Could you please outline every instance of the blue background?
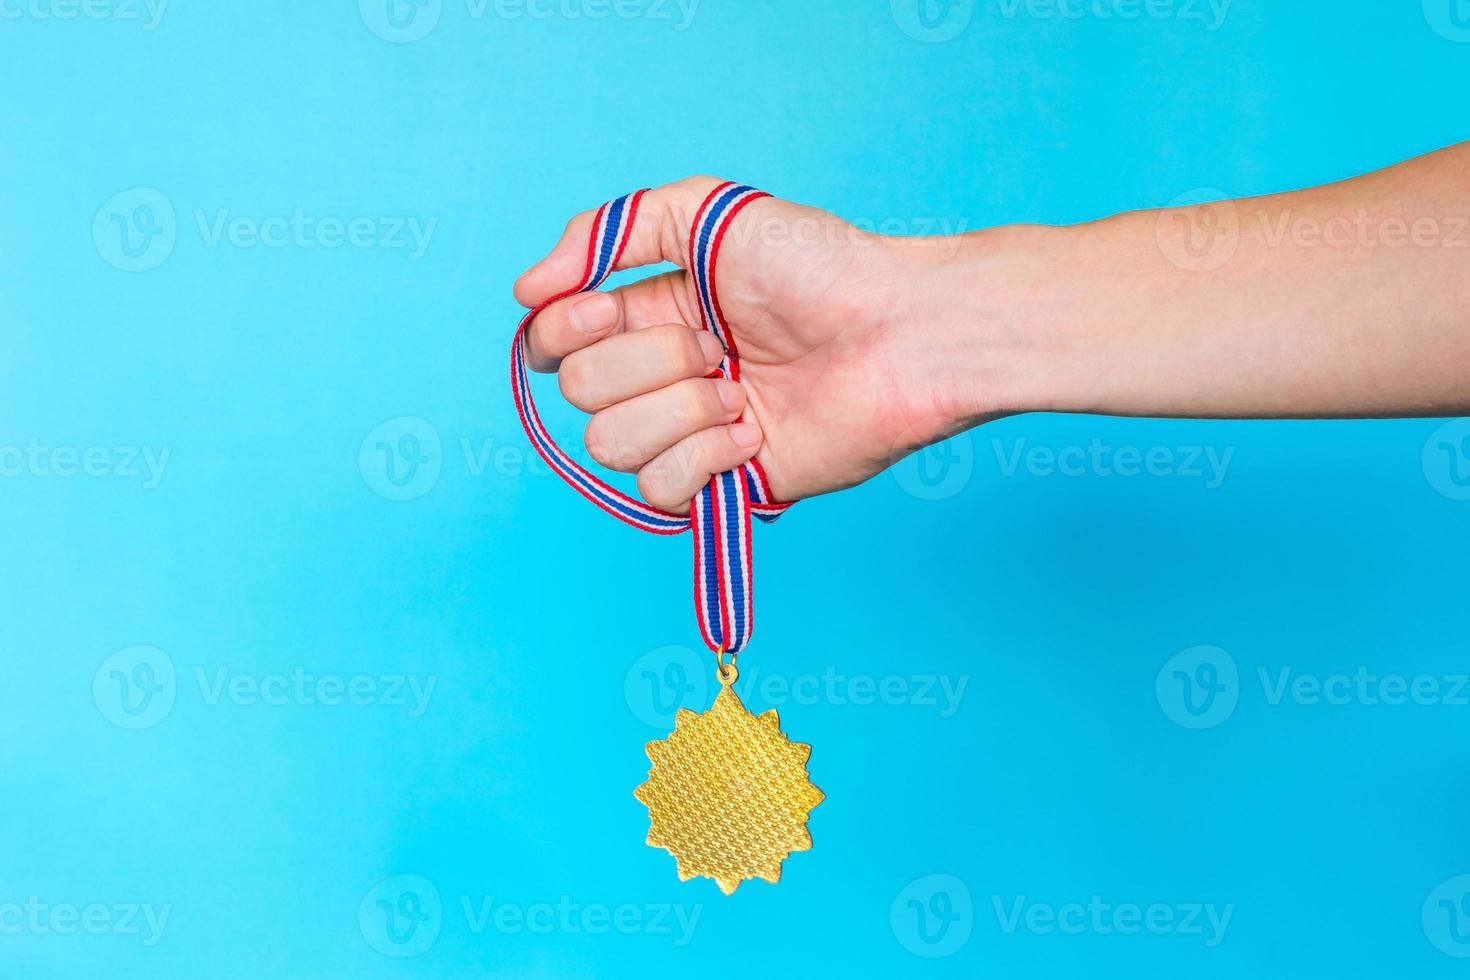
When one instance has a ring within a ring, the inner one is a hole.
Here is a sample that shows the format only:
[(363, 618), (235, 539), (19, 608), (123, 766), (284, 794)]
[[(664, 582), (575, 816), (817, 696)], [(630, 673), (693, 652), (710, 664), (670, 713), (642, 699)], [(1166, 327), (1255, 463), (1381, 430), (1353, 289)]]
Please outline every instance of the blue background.
[[(552, 245), (569, 215), (629, 189), (704, 171), (728, 175), (869, 224), (925, 218), (969, 229), (1010, 221), (1071, 222), (1168, 202), (1199, 187), (1250, 195), (1348, 176), (1462, 139), (1470, 52), (1442, 4), (1236, 0), (1217, 30), (1192, 17), (1007, 16), (996, 0), (932, 9), (931, 33), (899, 1), (703, 0), (684, 31), (672, 5), (631, 18), (481, 16), (449, 0), (422, 40), (389, 42), (349, 0), (173, 0), (156, 29), (115, 17), (48, 18), (64, 0), (8, 0), (0, 28), (0, 318), (0, 445), (105, 450), (105, 476), (30, 462), (0, 478), (0, 671), (0, 975), (19, 977), (633, 977), (696, 969), (707, 975), (1161, 977), (1463, 975), (1463, 943), (1420, 920), (1426, 895), (1470, 866), (1465, 705), (1271, 703), (1257, 673), (1450, 675), (1467, 670), (1463, 554), (1470, 509), (1422, 459), (1438, 421), (1248, 425), (1025, 416), (974, 431), (925, 463), (963, 469), (938, 491), (913, 466), (800, 508), (757, 540), (760, 629), (746, 663), (789, 679), (841, 673), (836, 694), (800, 699), (752, 689), (752, 708), (775, 701), (829, 799), (812, 816), (816, 849), (791, 857), (779, 887), (754, 881), (726, 899), (706, 880), (679, 884), (669, 855), (643, 846), (647, 811), (632, 798), (659, 708), (645, 675), (673, 679), (698, 644), (688, 598), (688, 541), (647, 537), (610, 522), (525, 459), (504, 373), (516, 275)], [(994, 904), (1089, 902), (1234, 905), (1225, 937), (1004, 929)], [(289, 216), (436, 221), (427, 249), (209, 244), (196, 218)], [(1228, 477), (1007, 474), (998, 457), (1017, 446), (1115, 446), (1231, 449)], [(293, 697), (276, 706), (200, 690), (220, 669), (256, 682), (276, 674), (434, 678), (428, 709)], [(1204, 643), (1224, 649), (1238, 669), (1235, 711), (1213, 728), (1190, 730), (1155, 680), (1173, 654)], [(549, 929), (475, 927), (461, 900), (530, 910), (539, 903), (699, 914), (691, 939), (672, 926), (593, 934), (583, 911)], [(169, 905), (162, 937), (6, 929), (5, 905)], [(129, 731), (107, 658), (141, 644), (176, 668), (156, 724)], [(443, 906), (402, 960), (372, 911), (402, 874), (430, 881)], [(137, 217), (152, 188), (175, 210), (150, 270), (129, 272), (111, 220)], [(856, 705), (849, 679), (893, 677), (914, 694), (926, 675), (968, 685), (952, 715), (916, 696)], [(425, 466), (405, 501), (380, 468), (378, 441)], [(126, 446), (170, 453), (157, 485), (128, 472)], [(907, 903), (960, 916), (937, 935)], [(558, 405), (546, 414), (575, 443), (576, 414)]]

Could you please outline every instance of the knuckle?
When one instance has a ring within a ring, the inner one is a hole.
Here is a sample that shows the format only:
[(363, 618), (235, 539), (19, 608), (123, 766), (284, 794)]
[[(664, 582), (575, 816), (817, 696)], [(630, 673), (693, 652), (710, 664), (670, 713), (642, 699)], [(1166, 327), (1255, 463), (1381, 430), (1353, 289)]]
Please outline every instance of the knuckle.
[(722, 429), (711, 429), (702, 433), (693, 442), (689, 464), (691, 470), (697, 470), (703, 473), (713, 474), (724, 468), (716, 465), (717, 459), (721, 456), (720, 447), (728, 437)]
[(611, 427), (604, 413), (599, 413), (590, 419), (584, 430), (584, 443), (589, 454), (595, 461), (604, 466), (611, 467), (616, 459), (616, 445), (612, 436)]
[(686, 256), (687, 231), (703, 201), (714, 188), (725, 182), (723, 178), (705, 174), (694, 174), (673, 182), (667, 185), (668, 212), (671, 219), (662, 230), (664, 254)]
[(558, 374), (558, 384), (564, 398), (576, 407), (586, 410), (592, 405), (592, 372), (586, 358), (578, 352), (568, 356), (561, 362)]
[(696, 425), (705, 423), (719, 415), (720, 409), (718, 398), (713, 385), (702, 379), (690, 379), (675, 386), (676, 398), (672, 413), (675, 420), (683, 425)]
[(704, 450), (705, 438), (696, 437), (685, 441), (666, 455), (664, 473), (669, 483), (685, 489), (685, 500), (694, 493), (696, 488), (706, 482), (708, 470), (704, 460), (707, 454)]
[(597, 413), (589, 422), (584, 437), (584, 443), (591, 457), (604, 467), (620, 472), (633, 472), (646, 460), (646, 455), (639, 446), (628, 441), (619, 435), (618, 428), (608, 417), (608, 412)]
[(680, 501), (669, 499), (673, 496), (670, 492), (668, 481), (659, 470), (659, 465), (655, 463), (645, 467), (638, 472), (636, 480), (638, 491), (645, 501), (657, 507), (666, 508), (676, 506)]
[[(631, 473), (639, 470), (653, 454), (652, 447), (629, 436), (623, 429), (610, 419), (611, 410), (597, 414), (589, 426), (586, 442), (589, 454), (595, 453), (592, 457), (603, 465), (618, 472)], [(600, 417), (601, 421), (594, 432), (593, 425)]]
[(671, 369), (676, 371), (682, 376), (701, 375), (705, 373), (706, 360), (696, 335), (691, 329), (679, 324), (671, 324), (665, 330), (665, 335), (662, 341), (665, 345), (665, 354)]
[(546, 348), (543, 335), (545, 330), (538, 330), (539, 316), (530, 326), (525, 335), (524, 344), (526, 365), (534, 371), (544, 372), (557, 366), (557, 361), (553, 354)]

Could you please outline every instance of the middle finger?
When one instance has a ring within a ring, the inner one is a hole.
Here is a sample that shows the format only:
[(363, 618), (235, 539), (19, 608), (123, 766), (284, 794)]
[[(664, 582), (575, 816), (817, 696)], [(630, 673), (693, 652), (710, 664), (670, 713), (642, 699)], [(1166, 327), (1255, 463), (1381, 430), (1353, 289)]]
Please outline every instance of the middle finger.
[(641, 395), (598, 412), (589, 422), (583, 439), (589, 454), (602, 465), (624, 472), (633, 472), (673, 445), (701, 430), (731, 423), (739, 418), (746, 405), (746, 394), (739, 383), (725, 379), (694, 378), (682, 381), (660, 390)]

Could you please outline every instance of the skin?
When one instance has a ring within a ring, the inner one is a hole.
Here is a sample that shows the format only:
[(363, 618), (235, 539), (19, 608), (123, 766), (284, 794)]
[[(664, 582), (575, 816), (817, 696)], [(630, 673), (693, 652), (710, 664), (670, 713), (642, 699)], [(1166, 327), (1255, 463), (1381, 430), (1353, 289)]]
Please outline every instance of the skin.
[[(778, 199), (757, 200), (737, 217), (722, 251), (716, 286), (742, 355), (741, 384), (704, 377), (719, 360), (718, 344), (701, 330), (685, 252), (693, 214), (719, 179), (694, 176), (646, 194), (619, 269), (670, 261), (682, 268), (619, 289), (563, 299), (538, 315), (529, 332), (527, 361), (535, 371), (558, 371), (564, 397), (590, 414), (585, 445), (601, 464), (638, 475), (638, 490), (650, 504), (682, 514), (708, 477), (757, 456), (780, 499), (793, 500), (856, 485), (913, 451), (969, 427), (1013, 413), (1046, 411), (1158, 417), (1267, 418), (1436, 416), (1470, 414), (1470, 148), (1469, 142), (1352, 180), (1282, 195), (1159, 211), (1133, 212), (1073, 227), (1006, 226), (958, 236), (895, 239), (865, 232), (826, 212)], [(515, 298), (530, 308), (579, 278), (595, 210), (573, 217), (557, 247), (516, 281)]]

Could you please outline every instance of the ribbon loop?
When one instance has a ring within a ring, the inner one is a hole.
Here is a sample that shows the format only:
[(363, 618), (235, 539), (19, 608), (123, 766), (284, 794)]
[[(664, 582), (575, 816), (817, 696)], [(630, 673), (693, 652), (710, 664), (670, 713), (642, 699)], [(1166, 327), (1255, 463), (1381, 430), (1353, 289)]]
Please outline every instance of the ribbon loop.
[[(689, 518), (655, 508), (608, 485), (566, 454), (553, 440), (539, 416), (532, 399), (523, 348), (526, 330), (541, 311), (558, 299), (599, 288), (611, 274), (625, 249), (645, 191), (639, 191), (605, 204), (596, 215), (582, 281), (531, 309), (518, 325), (511, 352), (511, 383), (519, 418), (534, 448), (560, 477), (599, 508), (626, 523), (652, 533), (675, 534), (693, 530), (695, 606), (703, 639), (712, 650), (737, 654), (749, 641), (753, 624), (751, 541), (751, 516), (766, 522), (775, 521), (791, 504), (774, 501), (764, 471), (753, 458), (734, 470), (714, 475), (693, 501)], [(738, 348), (719, 304), (715, 276), (720, 250), (733, 219), (747, 205), (769, 194), (728, 181), (711, 192), (698, 211), (689, 238), (690, 269), (700, 309), (701, 328), (710, 331), (721, 343), (726, 353), (712, 376), (740, 380)]]

